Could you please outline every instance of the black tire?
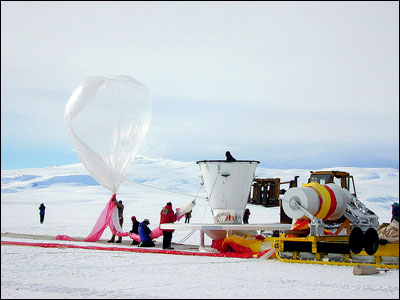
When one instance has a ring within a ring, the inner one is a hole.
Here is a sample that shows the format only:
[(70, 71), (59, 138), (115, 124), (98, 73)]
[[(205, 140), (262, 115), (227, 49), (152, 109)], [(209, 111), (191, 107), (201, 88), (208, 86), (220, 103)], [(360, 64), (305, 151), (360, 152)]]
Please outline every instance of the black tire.
[(364, 237), (364, 248), (365, 250), (368, 255), (374, 255), (378, 249), (379, 245), (379, 237), (377, 232), (374, 228), (370, 228), (365, 232)]
[(356, 227), (352, 229), (352, 230), (349, 237), (349, 244), (351, 252), (355, 253), (353, 254), (357, 254), (359, 253), (363, 250), (364, 246), (364, 233), (360, 227)]

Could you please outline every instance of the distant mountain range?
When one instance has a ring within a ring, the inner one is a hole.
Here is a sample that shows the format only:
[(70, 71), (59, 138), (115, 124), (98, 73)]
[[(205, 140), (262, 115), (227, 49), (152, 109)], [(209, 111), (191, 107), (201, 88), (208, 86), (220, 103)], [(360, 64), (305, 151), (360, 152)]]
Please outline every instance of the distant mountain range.
[[(127, 173), (125, 184), (132, 183), (181, 193), (196, 194), (202, 181), (200, 167), (194, 162), (184, 162), (153, 156), (137, 156)], [(5, 170), (1, 170), (1, 193), (10, 193), (27, 192), (34, 189), (44, 189), (58, 185), (91, 186), (99, 186), (97, 182), (88, 172), (81, 162), (68, 165), (40, 168)], [(399, 170), (390, 168), (368, 168), (346, 167), (335, 167), (327, 169), (346, 171), (354, 176), (358, 197), (365, 203), (374, 206), (388, 207), (389, 204), (399, 199)], [(299, 176), (298, 182), (299, 186), (307, 181), (311, 170), (304, 169), (272, 169), (257, 167), (255, 176), (261, 178), (281, 178), (281, 182), (292, 180), (295, 176)]]

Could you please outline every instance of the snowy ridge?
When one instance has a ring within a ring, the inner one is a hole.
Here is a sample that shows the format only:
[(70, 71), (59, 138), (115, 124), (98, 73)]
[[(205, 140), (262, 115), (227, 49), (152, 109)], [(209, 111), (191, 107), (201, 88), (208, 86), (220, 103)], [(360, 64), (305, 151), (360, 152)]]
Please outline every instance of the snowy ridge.
[[(196, 194), (201, 182), (201, 173), (196, 162), (184, 162), (153, 156), (138, 156), (126, 174), (126, 178), (131, 181), (163, 189), (185, 193)], [(93, 177), (89, 174), (82, 163), (68, 165), (33, 169), (1, 170), (1, 193), (15, 193), (58, 185), (93, 186), (99, 185)], [(390, 168), (366, 168), (344, 167), (333, 167), (320, 170), (337, 170), (346, 171), (354, 176), (357, 192), (361, 200), (385, 206), (399, 200), (398, 192), (399, 184), (399, 170)], [(311, 170), (299, 169), (270, 169), (257, 167), (255, 176), (261, 178), (269, 178), (280, 177), (282, 182), (292, 180), (295, 176), (299, 176), (299, 185), (306, 182)]]

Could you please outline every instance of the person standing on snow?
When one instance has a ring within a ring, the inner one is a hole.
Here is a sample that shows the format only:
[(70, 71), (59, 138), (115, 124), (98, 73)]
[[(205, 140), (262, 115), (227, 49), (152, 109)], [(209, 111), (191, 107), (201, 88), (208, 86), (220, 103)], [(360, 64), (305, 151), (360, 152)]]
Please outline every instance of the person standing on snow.
[(138, 229), (141, 241), (139, 244), (139, 247), (155, 247), (155, 245), (151, 238), (151, 231), (148, 226), (150, 223), (151, 222), (147, 219), (143, 219), (145, 220), (139, 224), (139, 228)]
[(397, 220), (395, 221), (399, 222), (399, 204), (398, 202), (394, 202), (392, 205), (392, 214), (391, 223), (393, 220)]
[[(131, 233), (139, 234), (138, 227), (139, 229), (139, 224), (140, 224), (137, 220), (135, 216), (133, 216), (131, 217), (132, 223), (132, 227), (131, 231), (128, 232)], [(133, 240), (132, 243), (132, 245), (137, 245), (140, 243), (135, 240)]]
[(188, 211), (190, 212), (185, 213), (185, 223), (190, 223), (190, 220), (192, 211)]
[[(116, 205), (118, 209), (118, 214), (119, 222), (122, 229), (123, 221), (123, 215), (124, 205), (122, 204), (122, 200), (118, 201), (117, 202), (116, 196), (114, 196), (113, 201), (115, 201)], [(115, 239), (115, 234), (113, 234), (111, 239), (107, 242), (111, 243), (114, 243)], [(122, 236), (119, 236), (119, 238), (117, 242), (115, 243), (121, 243), (122, 241)]]
[(44, 203), (40, 203), (42, 204), (39, 206), (40, 213), (39, 211), (40, 217), (40, 223), (42, 224), (44, 222), (45, 212), (46, 207), (45, 207)]
[[(174, 212), (172, 208), (172, 203), (168, 202), (166, 206), (161, 210), (160, 215), (160, 224), (170, 223), (174, 223), (177, 219)], [(171, 247), (172, 233), (175, 231), (172, 229), (163, 229), (163, 249), (175, 249)]]
[(250, 214), (250, 210), (247, 208), (246, 207), (243, 218), (243, 222), (244, 224), (248, 224), (248, 222)]

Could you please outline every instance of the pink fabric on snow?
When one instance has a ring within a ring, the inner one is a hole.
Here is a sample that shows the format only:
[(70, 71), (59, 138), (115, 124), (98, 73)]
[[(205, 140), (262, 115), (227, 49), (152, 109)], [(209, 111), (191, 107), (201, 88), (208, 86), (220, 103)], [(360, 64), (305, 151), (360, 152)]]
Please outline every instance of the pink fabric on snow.
[[(113, 199), (116, 195), (117, 194), (114, 194), (109, 201), (98, 218), (98, 219), (91, 232), (87, 238), (83, 240), (83, 241), (88, 242), (95, 242), (99, 240), (107, 226), (110, 226), (110, 229), (114, 227), (112, 223), (111, 216), (113, 212), (113, 210), (116, 205)], [(55, 240), (81, 241), (81, 240), (76, 239), (72, 239), (72, 238), (66, 235), (57, 235)]]
[[(98, 219), (91, 232), (87, 238), (83, 240), (75, 239), (72, 238), (67, 235), (57, 235), (56, 240), (80, 241), (91, 242), (97, 242), (101, 237), (105, 229), (109, 226), (113, 234), (120, 236), (128, 236), (132, 239), (140, 242), (140, 236), (137, 234), (125, 232), (118, 231), (114, 225), (112, 215), (114, 209), (116, 205), (113, 199), (117, 194), (113, 194), (106, 206), (103, 210)], [(163, 234), (161, 229), (158, 227), (151, 231), (151, 239), (155, 239), (159, 237)], [(183, 214), (177, 218), (177, 222), (185, 215)], [(181, 208), (176, 208), (176, 214), (180, 209)]]

